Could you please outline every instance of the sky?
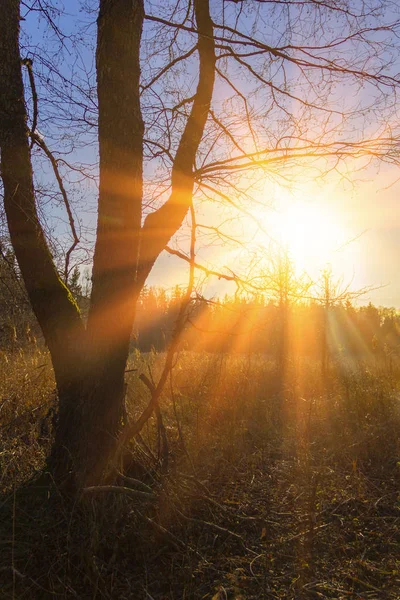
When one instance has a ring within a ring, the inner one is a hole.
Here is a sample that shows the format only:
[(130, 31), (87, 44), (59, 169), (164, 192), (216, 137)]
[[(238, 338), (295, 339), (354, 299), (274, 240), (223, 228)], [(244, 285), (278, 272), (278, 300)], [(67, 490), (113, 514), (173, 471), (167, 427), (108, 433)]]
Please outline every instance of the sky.
[[(356, 174), (358, 178), (350, 181), (334, 176), (321, 183), (310, 182), (293, 187), (292, 191), (272, 184), (270, 179), (266, 178), (264, 191), (260, 192), (259, 198), (265, 205), (264, 209), (255, 211), (255, 216), (274, 238), (281, 237), (288, 246), (298, 270), (304, 269), (313, 278), (317, 278), (321, 270), (328, 264), (332, 266), (334, 274), (343, 280), (343, 285), (351, 284), (353, 289), (372, 288), (360, 301), (400, 308), (400, 276), (399, 272), (400, 242), (400, 169), (383, 163), (379, 168), (375, 164)], [(176, 283), (184, 285), (187, 277), (187, 265), (164, 253), (157, 262), (148, 281), (150, 285), (173, 287)], [(86, 20), (88, 24), (86, 32), (89, 40), (96, 15), (87, 16), (81, 9), (81, 3), (77, 0), (56, 3), (64, 12), (61, 23), (64, 31), (74, 31), (77, 20)], [(34, 13), (27, 15), (23, 27), (30, 37), (32, 47), (41, 43), (47, 36), (50, 48), (57, 48), (57, 37)], [(236, 253), (225, 251), (219, 247), (207, 247), (200, 250), (200, 256), (205, 263), (213, 266), (235, 268)], [(90, 206), (82, 218), (83, 228), (95, 226), (96, 188), (89, 186), (89, 192), (85, 191)], [(93, 58), (90, 45), (82, 44), (80, 62), (93, 66)], [(209, 294), (221, 293), (224, 289), (232, 290), (214, 279), (208, 285), (207, 290)], [(87, 152), (88, 159), (93, 160), (93, 148), (84, 146), (75, 152), (83, 161)], [(257, 234), (258, 243), (268, 245), (270, 241)], [(62, 208), (58, 206), (53, 209), (53, 216), (57, 217)], [(251, 230), (253, 226), (250, 220), (244, 224), (246, 229)], [(156, 8), (160, 4), (154, 1), (151, 5)], [(226, 262), (233, 257), (233, 265)], [(79, 61), (74, 66), (79, 70)]]
[[(399, 270), (400, 248), (400, 183), (396, 183), (397, 171), (393, 168), (382, 168), (380, 173), (371, 174), (371, 179), (359, 183), (352, 189), (342, 189), (342, 184), (319, 186), (313, 197), (305, 197), (301, 192), (297, 201), (291, 195), (291, 200), (287, 201), (287, 193), (283, 189), (281, 202), (277, 198), (275, 207), (265, 210), (261, 218), (265, 227), (279, 239), (280, 228), (290, 214), (294, 212), (294, 218), (306, 208), (306, 214), (316, 213), (315, 220), (305, 226), (300, 220), (296, 225), (289, 219), (289, 232), (294, 232), (295, 242), (293, 250), (289, 241), (289, 248), (295, 261), (299, 258), (299, 272), (304, 269), (315, 281), (324, 268), (331, 265), (335, 279), (342, 282), (342, 289), (348, 285), (353, 291), (371, 288), (355, 302), (362, 305), (371, 302), (376, 305), (400, 308), (400, 274)], [(177, 280), (177, 270), (181, 267), (179, 259), (165, 254), (157, 263), (149, 280), (149, 284), (173, 287)], [(235, 260), (231, 264), (225, 260), (220, 248), (202, 251), (205, 264), (235, 267)], [(217, 282), (214, 277), (208, 287), (209, 293), (219, 294), (222, 290), (232, 292), (233, 286)], [(187, 278), (186, 268), (180, 271), (179, 283), (184, 284)], [(315, 241), (315, 230), (319, 228), (321, 232)], [(282, 238), (286, 240), (285, 225)]]

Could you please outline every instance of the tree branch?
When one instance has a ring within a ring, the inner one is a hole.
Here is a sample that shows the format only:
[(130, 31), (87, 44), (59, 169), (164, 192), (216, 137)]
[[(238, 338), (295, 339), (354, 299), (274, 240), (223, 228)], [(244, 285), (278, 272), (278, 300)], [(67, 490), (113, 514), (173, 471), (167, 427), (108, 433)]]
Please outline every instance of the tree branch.
[(64, 274), (64, 280), (67, 286), (68, 284), (69, 268), (71, 254), (79, 243), (79, 238), (77, 234), (74, 219), (67, 194), (59, 171), (57, 161), (45, 142), (35, 133), (31, 132), (31, 136), (32, 142), (37, 144), (44, 152), (50, 161), (61, 193), (68, 217), (70, 227), (73, 239), (73, 242), (67, 251), (65, 259)]
[(82, 349), (82, 338), (84, 330), (79, 311), (68, 290), (58, 276), (37, 212), (28, 137), (29, 133), (26, 123), (26, 112), (19, 45), (19, 3), (12, 0), (6, 0), (2, 6), (2, 18), (0, 22), (0, 130), (1, 172), (4, 188), (4, 204), (12, 243), (30, 301), (52, 355), (53, 364), (60, 383), (63, 379), (73, 361)]
[(142, 231), (140, 262), (138, 270), (138, 283), (143, 285), (156, 259), (173, 235), (180, 227), (192, 200), (194, 181), (194, 162), (204, 130), (210, 107), (215, 77), (215, 44), (213, 36), (213, 25), (210, 15), (209, 0), (194, 0), (194, 9), (197, 27), (198, 41), (197, 45), (200, 65), (199, 70), (199, 79), (190, 114), (180, 141), (174, 160), (171, 177), (171, 195), (161, 208), (147, 216)]
[(36, 133), (36, 129), (38, 120), (38, 98), (31, 59), (25, 59), (21, 62), (27, 67), (31, 89), (33, 105), (33, 117), (30, 135), (31, 139), (30, 150), (35, 143), (43, 150), (50, 161), (62, 196), (67, 213), (71, 231), (73, 238), (73, 242), (66, 254), (64, 274), (64, 281), (68, 286), (69, 263), (71, 254), (79, 242), (76, 230), (73, 216), (68, 198), (59, 170), (57, 162), (54, 156), (42, 138)]

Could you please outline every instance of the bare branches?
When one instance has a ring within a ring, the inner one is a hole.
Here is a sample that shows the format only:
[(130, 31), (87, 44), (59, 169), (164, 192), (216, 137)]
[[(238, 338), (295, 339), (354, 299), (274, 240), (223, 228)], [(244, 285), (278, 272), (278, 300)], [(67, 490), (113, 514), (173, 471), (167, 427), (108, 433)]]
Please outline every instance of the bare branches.
[(168, 242), (170, 238), (180, 226), (190, 205), (193, 191), (194, 179), (193, 165), (204, 131), (210, 107), (214, 87), (215, 69), (215, 46), (213, 36), (213, 25), (210, 17), (208, 0), (195, 0), (194, 9), (198, 30), (199, 77), (197, 89), (189, 116), (181, 136), (172, 167), (171, 180), (171, 194), (168, 200), (156, 211), (147, 216), (142, 231), (141, 258), (141, 264), (138, 271), (138, 280), (144, 282), (157, 257)]
[(173, 367), (174, 360), (185, 325), (187, 309), (190, 303), (194, 284), (195, 257), (196, 227), (195, 213), (192, 204), (190, 210), (192, 222), (191, 227), (190, 255), (189, 262), (190, 264), (188, 285), (184, 296), (182, 299), (173, 334), (167, 353), (163, 369), (157, 385), (150, 381), (145, 374), (141, 374), (140, 379), (148, 388), (151, 394), (151, 398), (148, 404), (136, 422), (132, 424), (127, 424), (121, 435), (118, 446), (118, 454), (131, 438), (140, 433), (145, 424), (151, 416), (158, 406), (158, 402)]
[(52, 355), (53, 365), (57, 376), (62, 380), (68, 367), (80, 353), (83, 331), (83, 327), (78, 308), (65, 286), (58, 276), (36, 208), (31, 159), (28, 134), (19, 42), (19, 7), (17, 2), (7, 1), (2, 6), (0, 26), (0, 125), (1, 174), (4, 187), (4, 205), (12, 243), (30, 301)]
[[(351, 75), (355, 77), (373, 81), (386, 86), (399, 85), (399, 78), (377, 72), (346, 67), (342, 61), (330, 60), (323, 56), (316, 55), (310, 52), (311, 49), (315, 51), (316, 47), (310, 49), (293, 45), (287, 45), (282, 48), (274, 48), (236, 29), (223, 25), (216, 25), (217, 30), (219, 28), (229, 32), (238, 38), (237, 43), (246, 47), (250, 47), (256, 49), (252, 52), (247, 52), (246, 57), (254, 56), (258, 51), (265, 52), (275, 57), (292, 63), (300, 67), (304, 67), (325, 70), (339, 74)], [(365, 36), (369, 33), (376, 33), (380, 31), (390, 29), (395, 30), (400, 29), (400, 21), (395, 21), (384, 27), (366, 28), (352, 35), (347, 36), (335, 41), (334, 44), (329, 44), (319, 48), (320, 50), (342, 45), (357, 37)], [(240, 54), (228, 45), (221, 45), (220, 48), (226, 50), (229, 56), (236, 58), (241, 64), (245, 64), (249, 67), (241, 58)], [(286, 50), (297, 51), (309, 57), (310, 60), (302, 59), (288, 54)], [(254, 71), (252, 75), (259, 76)], [(229, 39), (231, 43), (236, 40)], [(225, 55), (220, 55), (220, 59)]]
[(64, 281), (68, 286), (68, 280), (70, 269), (70, 258), (72, 253), (80, 241), (76, 230), (75, 223), (68, 197), (59, 170), (57, 161), (52, 153), (47, 146), (43, 139), (35, 133), (31, 133), (32, 142), (37, 144), (44, 152), (51, 163), (63, 200), (67, 213), (70, 227), (73, 239), (73, 242), (66, 252), (64, 271)]
[(186, 255), (178, 250), (173, 249), (166, 245), (165, 251), (172, 255), (176, 256), (186, 262), (190, 263), (194, 268), (203, 272), (208, 276), (214, 276), (221, 279), (243, 285), (243, 288), (247, 286), (252, 287), (250, 283), (247, 282), (243, 279), (234, 274), (227, 274), (220, 271), (216, 271), (198, 263), (199, 262), (193, 261)]
[(311, 297), (312, 300), (322, 305), (327, 310), (335, 306), (356, 300), (363, 296), (385, 286), (376, 286), (372, 285), (362, 287), (358, 289), (352, 289), (352, 281), (344, 283), (342, 277), (334, 279), (332, 268), (329, 264), (325, 269), (322, 270), (320, 278), (314, 284), (314, 292)]
[(168, 71), (180, 62), (188, 58), (193, 55), (193, 54), (197, 49), (197, 45), (181, 56), (177, 57), (164, 67), (147, 83), (142, 87), (142, 92), (151, 87)]
[(32, 95), (33, 107), (33, 115), (32, 124), (30, 132), (31, 141), (30, 150), (35, 143), (42, 149), (51, 163), (63, 200), (67, 213), (70, 227), (73, 239), (73, 242), (67, 251), (65, 259), (64, 276), (64, 281), (68, 286), (69, 267), (71, 254), (79, 243), (79, 238), (77, 234), (74, 219), (64, 184), (59, 170), (57, 161), (42, 137), (37, 134), (36, 130), (38, 119), (38, 99), (32, 65), (31, 59), (24, 59), (23, 64), (27, 67), (28, 71)]

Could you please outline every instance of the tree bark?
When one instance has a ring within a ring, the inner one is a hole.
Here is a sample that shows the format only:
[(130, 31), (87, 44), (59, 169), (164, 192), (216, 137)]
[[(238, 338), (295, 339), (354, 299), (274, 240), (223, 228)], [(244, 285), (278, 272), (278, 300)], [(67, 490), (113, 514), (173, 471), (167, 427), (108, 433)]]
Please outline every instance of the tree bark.
[(98, 135), (99, 139), (100, 171), (98, 220), (92, 279), (93, 284), (87, 329), (88, 357), (82, 388), (82, 399), (77, 418), (71, 414), (71, 420), (81, 423), (78, 447), (80, 467), (80, 485), (96, 485), (106, 478), (107, 466), (113, 455), (123, 418), (125, 385), (124, 378), (137, 299), (140, 292), (136, 279), (141, 223), (143, 179), (143, 123), (140, 106), (140, 65), (139, 54), (144, 15), (143, 0), (100, 0), (96, 61), (99, 114)]

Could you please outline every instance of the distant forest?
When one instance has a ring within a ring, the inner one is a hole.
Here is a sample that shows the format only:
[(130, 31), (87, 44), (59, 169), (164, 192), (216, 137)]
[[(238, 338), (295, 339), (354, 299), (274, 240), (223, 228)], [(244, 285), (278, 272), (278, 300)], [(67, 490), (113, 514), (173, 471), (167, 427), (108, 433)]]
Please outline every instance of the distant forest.
[[(376, 307), (370, 303), (365, 306), (354, 306), (349, 300), (333, 303), (328, 309), (323, 301), (313, 300), (280, 301), (261, 294), (256, 296), (228, 296), (207, 301), (199, 296), (192, 304), (181, 345), (185, 349), (210, 352), (262, 353), (279, 360), (290, 357), (302, 356), (317, 360), (327, 357), (361, 360), (378, 357), (389, 360), (400, 352), (400, 312), (393, 308)], [(17, 349), (43, 343), (39, 327), (30, 307), (12, 252), (2, 252), (0, 259), (0, 346), (2, 350)], [(160, 352), (166, 349), (171, 338), (184, 291), (177, 286), (172, 292), (159, 288), (145, 286), (138, 304), (132, 346), (143, 352), (155, 351)], [(88, 308), (88, 286), (83, 285), (79, 270), (75, 269), (70, 282), (70, 288), (84, 315)]]

